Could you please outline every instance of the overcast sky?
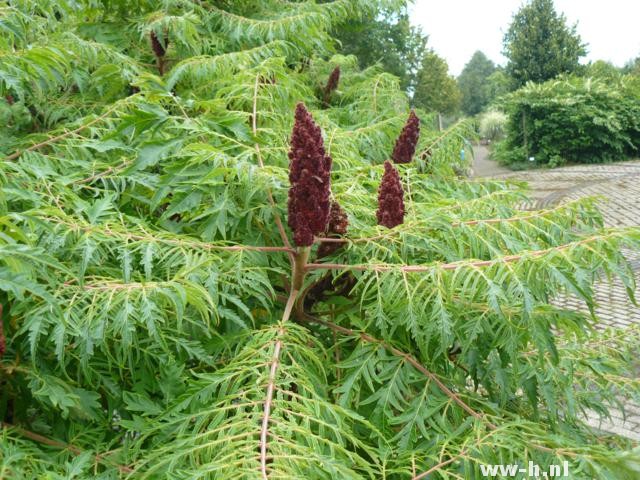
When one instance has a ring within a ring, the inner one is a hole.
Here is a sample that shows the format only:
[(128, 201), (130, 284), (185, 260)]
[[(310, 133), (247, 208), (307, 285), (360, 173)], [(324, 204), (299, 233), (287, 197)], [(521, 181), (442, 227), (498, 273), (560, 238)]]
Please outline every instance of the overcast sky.
[[(481, 50), (496, 63), (504, 64), (506, 60), (501, 54), (503, 36), (511, 21), (513, 15), (522, 4), (523, 0), (415, 0), (410, 10), (412, 23), (422, 27), (423, 31), (429, 36), (428, 45), (447, 60), (452, 74), (457, 76), (476, 50)], [(629, 59), (640, 56), (640, 0), (555, 0), (556, 10), (564, 13), (570, 25), (578, 21), (578, 32), (588, 45), (588, 57), (582, 61), (603, 59), (622, 67)]]

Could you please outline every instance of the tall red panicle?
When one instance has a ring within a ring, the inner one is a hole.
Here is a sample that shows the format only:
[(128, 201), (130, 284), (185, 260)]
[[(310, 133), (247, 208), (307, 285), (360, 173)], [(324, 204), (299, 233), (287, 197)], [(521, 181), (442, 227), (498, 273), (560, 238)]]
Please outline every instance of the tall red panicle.
[(339, 82), (341, 70), (340, 72), (340, 66), (336, 66), (331, 73), (326, 84), (325, 88), (325, 92), (328, 94), (335, 90), (337, 87)]
[(397, 140), (392, 154), (392, 158), (395, 163), (410, 163), (414, 154), (418, 140), (420, 131), (420, 121), (413, 110), (411, 110), (408, 119)]
[(327, 109), (330, 105), (330, 100), (332, 92), (337, 89), (340, 77), (340, 66), (336, 66), (331, 73), (324, 88), (323, 93), (323, 107)]
[(290, 186), (288, 201), (288, 224), (294, 234), (294, 241), (297, 246), (309, 246), (313, 244), (314, 237), (324, 232), (328, 224), (330, 208), (330, 175), (332, 160), (330, 156), (326, 155), (320, 128), (316, 125), (303, 103), (299, 103), (296, 108), (294, 125), (291, 138), (291, 147), (288, 155), (290, 160), (289, 173)]
[(378, 192), (378, 203), (377, 218), (378, 224), (388, 228), (392, 228), (403, 223), (405, 210), (404, 211), (403, 191), (398, 172), (394, 166), (389, 161), (385, 161), (384, 167), (385, 169)]
[(151, 46), (154, 53), (157, 57), (164, 57), (169, 41), (167, 36), (165, 34), (164, 42), (164, 46), (160, 41), (154, 31), (151, 31), (150, 34)]

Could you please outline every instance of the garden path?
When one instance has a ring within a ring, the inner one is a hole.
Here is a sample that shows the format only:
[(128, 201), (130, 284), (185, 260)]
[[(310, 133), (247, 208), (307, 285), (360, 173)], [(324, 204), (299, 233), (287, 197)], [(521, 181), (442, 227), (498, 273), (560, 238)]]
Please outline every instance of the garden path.
[(478, 177), (487, 177), (509, 173), (512, 171), (501, 166), (496, 162), (489, 159), (489, 151), (487, 146), (477, 145), (473, 149), (473, 176)]
[[(505, 169), (489, 159), (486, 147), (481, 146), (474, 148), (474, 176), (504, 179), (522, 180), (528, 182), (532, 200), (525, 208), (537, 209), (588, 196), (598, 196), (602, 198), (600, 205), (606, 227), (640, 226), (640, 160), (612, 164), (580, 165), (562, 168), (513, 172)], [(634, 324), (640, 324), (640, 307), (635, 306), (628, 300), (624, 286), (618, 279), (612, 282), (604, 280), (596, 284), (596, 312), (600, 320), (599, 328), (626, 328)], [(587, 423), (601, 430), (622, 435), (636, 441), (640, 441), (640, 405), (626, 404), (626, 419), (620, 411), (613, 411), (611, 420), (601, 422), (595, 414), (587, 416)], [(589, 311), (583, 301), (572, 295), (562, 295), (557, 297), (554, 303), (576, 310)], [(640, 252), (628, 251), (627, 256), (635, 273), (638, 285), (635, 298), (640, 299)]]

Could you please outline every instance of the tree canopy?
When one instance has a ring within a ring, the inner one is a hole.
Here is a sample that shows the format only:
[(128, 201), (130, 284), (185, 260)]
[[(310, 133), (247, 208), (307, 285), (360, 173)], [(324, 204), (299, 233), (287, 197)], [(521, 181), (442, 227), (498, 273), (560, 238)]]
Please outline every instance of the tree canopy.
[(423, 56), (420, 69), (417, 74), (417, 78), (413, 100), (414, 105), (428, 111), (446, 114), (454, 113), (459, 109), (462, 96), (455, 80), (449, 73), (447, 62), (432, 50), (428, 50)]
[(371, 14), (358, 18), (352, 18), (340, 24), (334, 31), (336, 38), (340, 43), (340, 49), (342, 53), (355, 55), (358, 59), (360, 66), (364, 68), (380, 63), (384, 70), (395, 75), (400, 78), (402, 88), (412, 90), (416, 84), (416, 78), (427, 43), (427, 36), (423, 34), (421, 30), (411, 24), (405, 7), (397, 11), (386, 11), (382, 14)]
[(584, 70), (583, 75), (587, 77), (592, 77), (606, 80), (615, 81), (620, 80), (624, 70), (617, 67), (610, 62), (602, 60), (597, 60), (584, 66)]
[(579, 67), (579, 59), (587, 53), (586, 46), (576, 31), (576, 25), (568, 26), (564, 14), (559, 14), (555, 9), (553, 0), (530, 0), (515, 14), (503, 41), (504, 53), (508, 60), (506, 71), (513, 81), (517, 88), (528, 81), (541, 82), (551, 79), (562, 73), (571, 73)]
[(629, 60), (625, 65), (622, 70), (623, 73), (630, 74), (637, 76), (640, 76), (640, 56), (639, 56), (634, 59)]
[(458, 84), (461, 94), (461, 105), (462, 111), (468, 115), (475, 115), (481, 112), (491, 99), (491, 90), (488, 86), (488, 78), (497, 70), (495, 65), (482, 51), (476, 51), (463, 69), (457, 79)]
[(503, 96), (509, 93), (512, 89), (512, 84), (511, 80), (502, 67), (498, 67), (486, 80), (484, 87), (485, 96), (489, 104), (498, 101)]

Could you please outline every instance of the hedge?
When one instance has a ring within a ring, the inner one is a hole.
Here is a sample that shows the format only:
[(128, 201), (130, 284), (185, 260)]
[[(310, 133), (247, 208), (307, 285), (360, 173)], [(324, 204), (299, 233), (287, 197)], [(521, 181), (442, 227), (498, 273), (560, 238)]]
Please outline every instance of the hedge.
[(501, 163), (512, 164), (534, 157), (536, 164), (547, 164), (554, 166), (567, 162), (580, 163), (592, 163), (619, 160), (638, 154), (640, 147), (640, 82), (630, 76), (614, 83), (588, 78), (573, 77), (553, 80), (540, 84), (530, 83), (504, 98), (502, 107), (509, 116), (506, 131), (506, 139), (496, 148), (495, 155)]

